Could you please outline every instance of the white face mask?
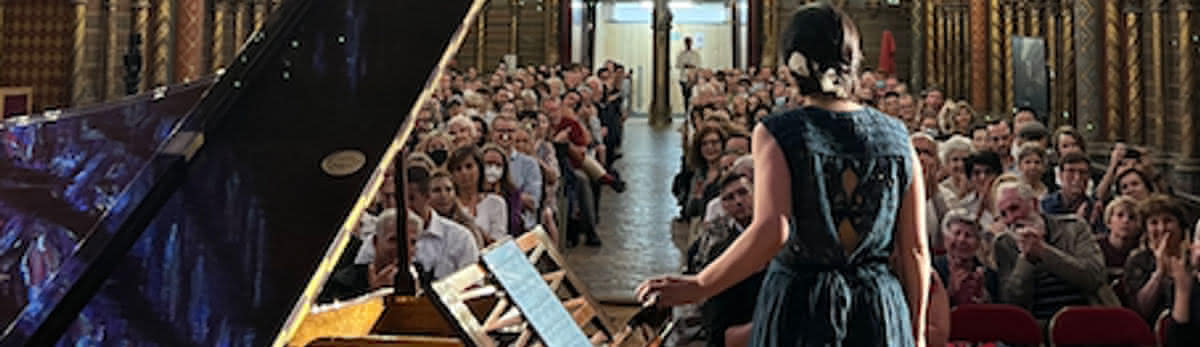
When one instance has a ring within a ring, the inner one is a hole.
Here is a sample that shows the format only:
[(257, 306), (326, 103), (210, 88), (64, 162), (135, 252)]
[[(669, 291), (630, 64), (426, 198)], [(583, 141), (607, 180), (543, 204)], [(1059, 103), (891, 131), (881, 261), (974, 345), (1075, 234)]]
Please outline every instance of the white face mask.
[(493, 184), (499, 181), (503, 174), (503, 168), (499, 166), (495, 165), (489, 165), (485, 167), (484, 171), (485, 181), (489, 184)]

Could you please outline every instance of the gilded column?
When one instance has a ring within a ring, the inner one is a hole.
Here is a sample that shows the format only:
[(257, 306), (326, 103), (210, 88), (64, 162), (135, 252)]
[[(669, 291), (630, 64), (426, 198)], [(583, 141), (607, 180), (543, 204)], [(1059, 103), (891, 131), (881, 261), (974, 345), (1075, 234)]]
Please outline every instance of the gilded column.
[(1004, 51), (1003, 55), (1004, 61), (1004, 68), (1003, 73), (1005, 97), (1003, 107), (999, 110), (1001, 115), (1011, 115), (1011, 111), (1014, 105), (1014, 97), (1013, 66), (1012, 58), (1013, 56), (1012, 39), (1014, 27), (1015, 7), (1015, 3), (1010, 3), (1002, 14), (1006, 17), (1004, 21), (1004, 30), (1002, 38), (1004, 47)]
[(1029, 36), (1038, 37), (1042, 37), (1042, 23), (1041, 19), (1042, 15), (1042, 9), (1045, 4), (1040, 1), (1034, 3), (1029, 5), (1030, 13), (1030, 27)]
[(936, 63), (935, 78), (936, 87), (940, 89), (944, 92), (948, 92), (946, 84), (947, 80), (946, 76), (950, 67), (948, 61), (949, 52), (946, 43), (946, 6), (945, 2), (938, 2), (935, 14), (936, 25), (935, 38)]
[(1164, 5), (1166, 0), (1148, 0), (1147, 9), (1149, 16), (1150, 36), (1148, 40), (1150, 45), (1150, 67), (1146, 89), (1147, 102), (1145, 106), (1146, 114), (1146, 119), (1151, 121), (1153, 125), (1149, 132), (1150, 145), (1163, 155), (1166, 151), (1166, 133), (1164, 108), (1166, 103), (1164, 89), (1163, 68), (1163, 34), (1162, 29), (1163, 19), (1162, 14), (1166, 9)]
[(267, 9), (268, 5), (264, 3), (266, 0), (252, 0), (253, 12), (253, 31), (257, 31), (261, 29), (265, 23), (267, 13)]
[(925, 0), (914, 0), (910, 2), (911, 29), (910, 30), (912, 34), (910, 74), (909, 80), (911, 81), (914, 88), (921, 89), (925, 89), (924, 66), (923, 56), (929, 48), (923, 46), (926, 34), (923, 30), (924, 28), (923, 8), (927, 5)]
[(1027, 36), (1026, 26), (1027, 28), (1027, 7), (1025, 1), (1014, 1), (1012, 5), (1015, 19), (1014, 33), (1018, 36)]
[(142, 69), (143, 73), (140, 74), (140, 80), (139, 91), (146, 91), (151, 80), (149, 74), (144, 71), (148, 71), (146, 62), (150, 61), (149, 56), (147, 38), (151, 37), (149, 26), (149, 13), (150, 5), (149, 0), (134, 0), (137, 1), (134, 8), (133, 7), (135, 19), (133, 30), (137, 31), (141, 37), (140, 47), (138, 51), (141, 52), (142, 60)]
[(475, 66), (481, 76), (483, 73), (485, 57), (486, 37), (486, 31), (487, 13), (491, 8), (490, 3), (485, 3), (482, 10), (479, 13), (477, 20), (475, 21), (476, 25), (475, 62)]
[[(936, 77), (943, 67), (937, 65), (938, 60), (936, 55), (939, 51), (936, 42), (936, 10), (940, 5), (940, 0), (927, 0), (923, 2), (923, 22), (925, 29), (923, 30), (925, 42), (924, 45), (924, 55), (926, 87), (939, 84)], [(945, 87), (938, 85), (938, 89)]]
[(1197, 42), (1197, 36), (1192, 27), (1192, 12), (1198, 8), (1195, 0), (1181, 0), (1176, 2), (1175, 10), (1178, 39), (1175, 53), (1178, 69), (1175, 75), (1178, 87), (1176, 99), (1177, 109), (1176, 116), (1179, 117), (1181, 129), (1180, 157), (1188, 164), (1190, 172), (1194, 173), (1200, 160), (1200, 151), (1197, 147), (1200, 142), (1196, 139), (1200, 134), (1197, 130), (1198, 122), (1195, 107), (1194, 90), (1197, 76), (1194, 67), (1195, 53), (1192, 48)]
[(1103, 146), (1096, 146), (1101, 138), (1099, 126), (1103, 116), (1101, 66), (1103, 57), (1100, 7), (1105, 0), (1074, 0), (1074, 15), (1076, 39), (1075, 43), (1076, 57), (1075, 72), (1076, 76), (1075, 107), (1078, 118), (1078, 125), (1082, 130), (1091, 147), (1087, 151), (1091, 153), (1103, 153)]
[(226, 29), (226, 23), (225, 16), (228, 11), (228, 4), (226, 0), (214, 0), (214, 10), (212, 27), (213, 27), (212, 37), (211, 58), (211, 67), (213, 71), (218, 70), (224, 67), (226, 63), (225, 49)]
[(764, 33), (762, 60), (761, 66), (765, 68), (774, 68), (776, 65), (776, 60), (779, 53), (778, 48), (779, 44), (778, 39), (779, 34), (778, 9), (777, 0), (762, 0), (763, 16), (763, 35)]
[(198, 78), (204, 74), (203, 60), (204, 56), (202, 46), (204, 37), (205, 5), (205, 0), (177, 0), (176, 23), (174, 32), (175, 48), (175, 55), (174, 80), (187, 82)]
[(234, 12), (234, 36), (233, 40), (234, 46), (234, 50), (233, 55), (236, 56), (240, 51), (249, 33), (247, 22), (248, 17), (246, 11), (247, 0), (233, 0)]
[(1127, 117), (1127, 123), (1125, 129), (1125, 137), (1127, 141), (1137, 144), (1143, 144), (1143, 125), (1142, 80), (1141, 39), (1140, 35), (1142, 8), (1137, 0), (1126, 0), (1124, 10), (1124, 23), (1125, 40), (1123, 50), (1125, 54), (1124, 69), (1125, 93), (1125, 108), (1124, 113)]
[[(105, 78), (105, 83), (103, 97), (106, 100), (114, 99), (120, 97), (123, 93), (124, 89), (123, 84), (123, 62), (119, 31), (119, 22), (117, 1), (107, 1), (105, 9), (105, 45), (106, 49)], [(0, 4), (4, 4), (1, 0)]]
[(991, 91), (990, 104), (989, 109), (991, 113), (999, 112), (1003, 107), (1004, 97), (1002, 72), (1004, 68), (1003, 65), (1003, 48), (1004, 44), (1001, 14), (1003, 10), (1001, 4), (1001, 0), (990, 0), (989, 5), (989, 18), (990, 35), (991, 57), (989, 79), (989, 87)]
[(1120, 14), (1116, 1), (1104, 1), (1103, 11), (1104, 49), (1104, 84), (1103, 97), (1105, 101), (1104, 113), (1105, 117), (1105, 135), (1107, 141), (1116, 141), (1122, 138), (1121, 129), (1125, 126), (1121, 117), (1121, 99), (1120, 92), (1122, 75), (1121, 70), (1121, 50), (1123, 46), (1120, 40)]
[(559, 0), (544, 0), (542, 7), (545, 28), (544, 33), (544, 48), (545, 64), (557, 64), (559, 59), (558, 54), (558, 18)]
[(1060, 64), (1058, 52), (1059, 38), (1058, 34), (1057, 17), (1059, 14), (1057, 3), (1052, 0), (1043, 7), (1043, 13), (1046, 19), (1045, 34), (1047, 46), (1047, 70), (1051, 72), (1050, 83), (1050, 109), (1045, 117), (1047, 127), (1054, 129), (1060, 124), (1057, 115), (1062, 113), (1062, 100), (1058, 92), (1061, 88), (1060, 85), (1064, 82), (1061, 78), (1057, 69)]
[[(653, 85), (650, 112), (650, 124), (654, 126), (665, 126), (671, 123), (670, 83), (669, 44), (669, 37), (671, 29), (671, 23), (667, 0), (655, 0), (652, 15), (652, 49), (653, 55), (652, 84)], [(773, 62), (776, 53), (772, 50), (763, 54), (764, 64), (769, 58)], [(766, 6), (767, 2), (774, 4), (772, 0), (764, 0), (765, 13), (772, 13), (775, 6)], [(770, 32), (777, 31), (776, 27), (768, 26), (763, 31)], [(771, 23), (767, 20), (764, 24)]]
[(1062, 122), (1068, 124), (1076, 124), (1068, 117), (1075, 114), (1075, 87), (1076, 83), (1075, 74), (1076, 69), (1075, 50), (1074, 17), (1073, 0), (1062, 0), (1060, 11), (1062, 20), (1061, 27), (1061, 42), (1060, 63), (1058, 67), (1059, 72), (1056, 77), (1058, 81), (1061, 112)]
[(89, 91), (87, 85), (87, 76), (84, 68), (86, 56), (85, 50), (86, 24), (87, 11), (85, 0), (72, 0), (71, 4), (73, 9), (72, 24), (73, 24), (72, 33), (71, 94), (71, 105), (77, 106), (88, 100)]
[[(5, 5), (5, 0), (0, 0), (0, 48), (5, 47), (5, 34), (3, 29), (4, 27)], [(5, 54), (5, 50), (0, 50), (0, 66), (5, 64), (4, 58)]]
[(156, 0), (154, 6), (155, 10), (154, 19), (154, 34), (153, 38), (154, 48), (152, 63), (152, 74), (151, 78), (152, 84), (157, 86), (170, 84), (168, 69), (170, 62), (169, 50), (171, 37), (171, 28), (172, 4), (172, 0)]
[(955, 44), (954, 43), (955, 66), (954, 73), (955, 99), (967, 99), (967, 71), (969, 63), (966, 57), (966, 46), (967, 42), (964, 37), (966, 20), (966, 3), (960, 3), (955, 5), (954, 12), (954, 28), (953, 32)]
[(519, 9), (520, 11), (518, 0), (509, 0), (509, 13), (511, 17), (510, 22), (510, 29), (509, 27), (510, 38), (508, 46), (508, 53), (513, 54), (518, 54), (518, 41), (519, 19)]
[(985, 110), (988, 101), (987, 88), (988, 72), (987, 56), (988, 46), (984, 44), (987, 40), (987, 28), (988, 8), (986, 3), (982, 1), (968, 1), (970, 16), (970, 37), (969, 42), (971, 65), (971, 92), (970, 103), (975, 110)]

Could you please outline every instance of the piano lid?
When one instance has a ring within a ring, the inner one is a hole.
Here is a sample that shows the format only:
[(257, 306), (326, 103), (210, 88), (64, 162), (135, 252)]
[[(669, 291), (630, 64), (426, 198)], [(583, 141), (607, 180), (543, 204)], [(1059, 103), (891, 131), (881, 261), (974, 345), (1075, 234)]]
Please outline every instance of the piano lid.
[[(4, 332), (0, 345), (135, 345), (158, 346), (266, 345), (286, 342), (350, 237), (349, 229), (370, 201), (383, 173), (376, 169), (395, 155), (412, 125), (411, 116), (462, 39), (483, 0), (409, 1), (379, 0), (292, 0), (283, 2), (262, 31), (255, 34), (199, 102), (179, 107), (186, 111), (138, 118), (145, 122), (167, 122), (168, 114), (180, 114), (165, 137), (154, 136), (161, 125), (142, 124), (120, 128), (130, 135), (90, 152), (63, 146), (35, 147), (50, 157), (37, 161), (26, 151), (1, 158), (0, 183), (22, 188), (13, 199), (0, 196), (0, 242), (21, 240), (23, 247), (6, 248), (0, 255), (0, 268), (43, 273), (16, 303), (18, 314)], [(110, 158), (100, 164), (130, 169), (109, 170), (81, 164), (95, 175), (118, 178), (77, 183), (80, 175), (59, 169), (58, 157), (93, 163), (97, 154)], [(4, 145), (27, 141), (30, 132), (47, 138), (49, 121), (0, 128)], [(24, 196), (40, 196), (64, 215), (35, 213), (13, 202)], [(69, 136), (89, 140), (101, 123), (81, 115)], [(91, 187), (80, 192), (107, 192), (63, 194), (72, 184)], [(178, 143), (200, 150), (194, 153), (171, 150)], [(104, 208), (78, 209), (99, 200)], [(338, 160), (328, 160), (334, 152), (350, 153)], [(58, 235), (27, 237), (31, 230), (49, 230), (36, 235)], [(173, 87), (171, 93), (185, 94), (186, 87)], [(9, 175), (11, 166), (24, 175)], [(58, 253), (43, 254), (48, 245)], [(7, 291), (1, 305), (10, 305)]]

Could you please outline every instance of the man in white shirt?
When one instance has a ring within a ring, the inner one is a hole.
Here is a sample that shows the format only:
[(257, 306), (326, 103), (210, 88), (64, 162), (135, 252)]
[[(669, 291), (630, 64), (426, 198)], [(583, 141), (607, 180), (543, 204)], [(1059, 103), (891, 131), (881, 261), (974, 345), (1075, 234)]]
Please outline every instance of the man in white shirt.
[(514, 134), (517, 130), (519, 122), (516, 118), (505, 115), (497, 118), (492, 124), (492, 141), (504, 150), (509, 152), (509, 171), (512, 182), (521, 192), (522, 210), (521, 213), (524, 230), (531, 230), (537, 223), (537, 211), (539, 211), (539, 205), (542, 200), (543, 184), (544, 184), (540, 165), (537, 160), (516, 150), (513, 146)]
[[(417, 237), (414, 264), (420, 264), (425, 272), (431, 273), (434, 280), (442, 278), (478, 261), (479, 251), (472, 234), (467, 228), (437, 214), (429, 204), (430, 194), (430, 170), (417, 160), (408, 162), (406, 189), (408, 207), (423, 220), (425, 228)], [(375, 251), (372, 242), (365, 242), (354, 260), (356, 264), (368, 264), (373, 260)]]
[(684, 99), (684, 105), (689, 105), (695, 81), (694, 70), (701, 66), (701, 58), (698, 52), (692, 49), (693, 42), (691, 37), (685, 37), (684, 40), (685, 49), (679, 54), (676, 60), (676, 67), (680, 69), (680, 82)]

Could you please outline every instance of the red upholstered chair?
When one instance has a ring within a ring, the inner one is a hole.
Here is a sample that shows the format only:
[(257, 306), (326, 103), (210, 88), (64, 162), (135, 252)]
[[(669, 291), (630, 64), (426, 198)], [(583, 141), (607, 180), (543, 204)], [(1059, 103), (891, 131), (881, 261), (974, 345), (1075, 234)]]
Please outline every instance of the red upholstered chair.
[(1099, 307), (1071, 306), (1063, 309), (1056, 313), (1050, 324), (1050, 339), (1054, 346), (1098, 345), (1119, 346), (1154, 346), (1156, 342), (1155, 337), (1150, 328), (1138, 314), (1128, 309), (1113, 307)]
[(961, 341), (979, 343), (1000, 341), (1010, 345), (1017, 345), (1036, 346), (1042, 344), (1042, 332), (1033, 316), (1027, 311), (1017, 306), (997, 304), (969, 304), (957, 306), (951, 310), (951, 322), (950, 341)]
[(1157, 345), (1161, 347), (1166, 345), (1167, 320), (1171, 318), (1171, 312), (1169, 308), (1163, 312), (1159, 317), (1156, 322), (1155, 327), (1155, 333), (1158, 343)]

